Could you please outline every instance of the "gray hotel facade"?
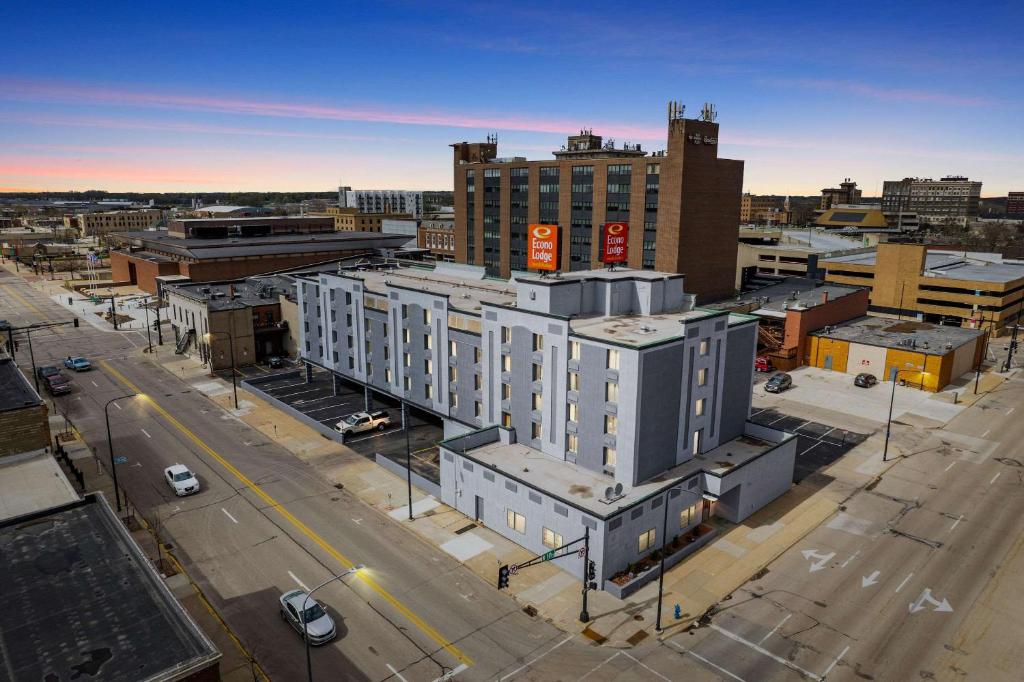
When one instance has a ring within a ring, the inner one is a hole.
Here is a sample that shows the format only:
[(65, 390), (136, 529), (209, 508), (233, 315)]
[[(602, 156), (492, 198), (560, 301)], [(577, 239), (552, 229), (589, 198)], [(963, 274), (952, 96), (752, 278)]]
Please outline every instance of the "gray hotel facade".
[[(580, 537), (588, 527), (599, 580), (607, 579), (713, 515), (739, 522), (787, 490), (792, 480), (796, 441), (792, 436), (748, 422), (757, 331), (757, 318), (695, 307), (682, 275), (631, 269), (577, 271), (556, 277), (486, 278), (482, 267), (445, 263), (432, 268), (411, 267), (352, 270), (301, 276), (297, 279), (303, 359), (443, 418), (446, 439), (441, 445), (441, 501), (538, 554)], [(575, 554), (557, 561), (565, 568), (578, 573), (583, 560)]]

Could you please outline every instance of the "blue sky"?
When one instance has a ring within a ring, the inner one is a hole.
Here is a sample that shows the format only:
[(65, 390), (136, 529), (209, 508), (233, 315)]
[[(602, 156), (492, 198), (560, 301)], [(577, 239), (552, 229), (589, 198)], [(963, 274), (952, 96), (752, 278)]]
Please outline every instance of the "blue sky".
[(0, 189), (215, 190), (328, 190), (340, 182), (357, 187), (450, 188), (450, 142), (499, 134), (499, 154), (548, 159), (567, 134), (581, 127), (653, 150), (664, 147), (666, 101), (678, 98), (695, 114), (706, 100), (719, 109), (721, 155), (746, 160), (745, 189), (754, 193), (811, 194), (851, 176), (872, 196), (887, 178), (960, 174), (983, 180), (985, 197), (1024, 189), (1024, 97), (1023, 3), (899, 3), (844, 5), (713, 3), (429, 3), (387, 2), (296, 5), (254, 2), (236, 6), (179, 2), (149, 8), (140, 3), (7, 3), (0, 11), (6, 37), (0, 46)]

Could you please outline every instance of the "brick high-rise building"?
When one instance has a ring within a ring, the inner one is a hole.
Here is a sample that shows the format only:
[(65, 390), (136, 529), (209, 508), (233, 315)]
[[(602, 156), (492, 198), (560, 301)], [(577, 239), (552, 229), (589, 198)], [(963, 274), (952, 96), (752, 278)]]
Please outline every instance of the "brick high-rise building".
[(910, 212), (918, 214), (922, 221), (932, 223), (948, 223), (966, 225), (968, 221), (978, 216), (982, 183), (962, 176), (946, 176), (937, 181), (930, 179), (908, 178), (897, 181), (883, 181), (882, 210), (888, 213)]
[(821, 190), (822, 197), (819, 206), (820, 210), (827, 210), (838, 204), (856, 204), (860, 202), (862, 197), (862, 191), (856, 187), (856, 183), (847, 177), (842, 184), (837, 188), (825, 188)]
[(1017, 215), (1024, 214), (1024, 192), (1008, 192), (1006, 211), (1007, 215)]
[(569, 137), (566, 145), (551, 160), (529, 161), (521, 157), (497, 158), (497, 138), (491, 137), (484, 143), (453, 143), (456, 261), (484, 266), (490, 274), (507, 278), (513, 271), (526, 269), (527, 231), (529, 224), (552, 224), (561, 226), (561, 271), (589, 270), (601, 266), (601, 228), (605, 222), (629, 222), (628, 263), (630, 267), (686, 274), (686, 288), (704, 302), (733, 294), (744, 162), (718, 158), (718, 127), (712, 107), (705, 107), (700, 119), (684, 118), (681, 104), (669, 103), (667, 149), (648, 154), (637, 145), (616, 146), (587, 130)]

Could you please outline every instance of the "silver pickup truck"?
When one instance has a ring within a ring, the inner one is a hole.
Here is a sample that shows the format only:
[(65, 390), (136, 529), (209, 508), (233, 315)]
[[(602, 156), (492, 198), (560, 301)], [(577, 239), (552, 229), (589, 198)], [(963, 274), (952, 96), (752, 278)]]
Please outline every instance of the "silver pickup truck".
[(348, 436), (354, 434), (376, 429), (382, 431), (391, 423), (390, 417), (386, 411), (382, 410), (371, 412), (358, 412), (353, 414), (338, 422), (334, 428), (344, 436)]

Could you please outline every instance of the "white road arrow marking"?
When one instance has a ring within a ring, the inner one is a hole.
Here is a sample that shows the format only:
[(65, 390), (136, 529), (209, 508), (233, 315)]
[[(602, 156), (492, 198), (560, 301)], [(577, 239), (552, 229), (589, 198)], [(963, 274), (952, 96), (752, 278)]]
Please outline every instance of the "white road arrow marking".
[(925, 609), (924, 603), (927, 602), (935, 607), (932, 611), (941, 612), (952, 612), (953, 609), (948, 600), (944, 598), (941, 602), (932, 597), (930, 588), (925, 588), (921, 595), (916, 602), (912, 602), (909, 606), (909, 613), (916, 613)]
[(819, 560), (810, 564), (809, 572), (815, 572), (823, 569), (830, 560), (835, 556), (835, 552), (831, 552), (825, 555), (820, 554), (815, 550), (803, 550), (802, 554), (805, 559), (809, 560), (812, 558)]
[(870, 575), (866, 577), (862, 577), (862, 588), (868, 587), (877, 583), (880, 572), (879, 570), (874, 570)]

